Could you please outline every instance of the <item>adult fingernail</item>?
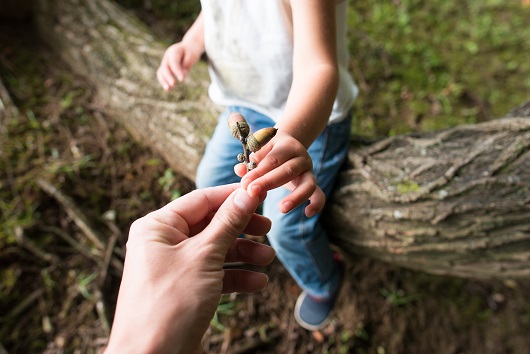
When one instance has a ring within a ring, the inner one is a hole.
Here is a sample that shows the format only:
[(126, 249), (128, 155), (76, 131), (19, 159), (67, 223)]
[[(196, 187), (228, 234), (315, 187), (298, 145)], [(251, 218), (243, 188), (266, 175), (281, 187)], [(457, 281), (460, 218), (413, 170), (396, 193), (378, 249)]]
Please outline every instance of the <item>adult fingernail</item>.
[(251, 197), (245, 190), (241, 189), (239, 189), (236, 193), (234, 197), (234, 203), (238, 208), (247, 213), (253, 213), (257, 205), (256, 201), (255, 200), (256, 198)]

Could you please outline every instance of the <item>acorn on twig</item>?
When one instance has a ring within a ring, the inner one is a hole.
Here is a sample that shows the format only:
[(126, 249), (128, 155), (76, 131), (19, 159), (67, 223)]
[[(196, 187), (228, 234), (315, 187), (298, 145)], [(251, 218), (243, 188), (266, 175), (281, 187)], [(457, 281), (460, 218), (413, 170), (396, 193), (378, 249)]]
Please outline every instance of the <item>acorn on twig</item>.
[(265, 145), (276, 135), (277, 129), (272, 127), (266, 127), (268, 128), (263, 128), (254, 133), (249, 135), (246, 142), (248, 149), (252, 152), (257, 152)]
[(228, 117), (228, 126), (232, 136), (240, 141), (243, 149), (243, 153), (238, 154), (237, 158), (239, 162), (245, 163), (245, 165), (248, 172), (257, 167), (256, 163), (250, 160), (249, 156), (251, 152), (257, 152), (265, 145), (276, 135), (277, 129), (272, 127), (264, 128), (250, 135), (250, 128), (245, 118), (238, 112), (231, 112)]
[(246, 139), (250, 132), (250, 128), (246, 120), (240, 113), (236, 112), (232, 112), (228, 117), (228, 125), (231, 132), (232, 136), (242, 142)]

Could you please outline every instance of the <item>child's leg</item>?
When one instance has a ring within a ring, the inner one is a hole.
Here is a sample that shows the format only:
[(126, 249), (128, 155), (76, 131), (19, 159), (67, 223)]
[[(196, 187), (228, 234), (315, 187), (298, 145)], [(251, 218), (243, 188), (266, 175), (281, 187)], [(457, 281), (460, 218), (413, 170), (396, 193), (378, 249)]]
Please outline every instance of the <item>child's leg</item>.
[[(326, 233), (319, 221), (320, 214), (309, 218), (304, 215), (305, 204), (284, 215), (277, 209), (281, 199), (290, 192), (282, 187), (269, 192), (264, 204), (264, 215), (272, 219), (272, 228), (268, 235), (271, 244), (276, 251), (279, 259), (301, 287), (314, 297), (329, 297), (335, 295), (340, 285), (341, 279), (338, 265), (333, 259)], [(313, 163), (314, 172), (318, 184), (329, 198), (335, 178), (347, 154), (350, 134), (350, 119), (328, 126), (312, 145), (309, 150)]]

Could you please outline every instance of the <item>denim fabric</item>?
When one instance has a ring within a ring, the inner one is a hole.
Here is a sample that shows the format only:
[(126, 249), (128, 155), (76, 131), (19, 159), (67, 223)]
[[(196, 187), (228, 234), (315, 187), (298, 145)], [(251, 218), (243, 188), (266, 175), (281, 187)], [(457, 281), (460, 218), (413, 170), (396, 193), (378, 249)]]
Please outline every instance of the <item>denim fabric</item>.
[[(269, 192), (263, 206), (263, 214), (272, 220), (272, 227), (268, 235), (271, 246), (276, 250), (278, 258), (301, 287), (313, 297), (330, 297), (335, 293), (340, 285), (339, 265), (334, 261), (327, 236), (319, 221), (320, 214), (307, 218), (304, 212), (307, 202), (286, 214), (281, 213), (278, 208), (280, 202), (290, 191), (281, 187)], [(221, 116), (212, 137), (207, 145), (204, 155), (198, 168), (196, 182), (198, 188), (202, 188), (241, 181), (233, 171), (233, 166), (238, 163), (236, 155), (242, 151), (241, 143), (231, 135), (227, 125), (227, 119), (229, 112), (238, 111), (245, 117), (253, 133), (261, 128), (274, 126), (274, 122), (269, 118), (255, 111), (241, 107), (229, 107)], [(313, 161), (313, 170), (319, 186), (329, 198), (337, 174), (347, 154), (350, 134), (350, 121), (349, 117), (343, 121), (329, 125), (310, 147), (308, 151)]]

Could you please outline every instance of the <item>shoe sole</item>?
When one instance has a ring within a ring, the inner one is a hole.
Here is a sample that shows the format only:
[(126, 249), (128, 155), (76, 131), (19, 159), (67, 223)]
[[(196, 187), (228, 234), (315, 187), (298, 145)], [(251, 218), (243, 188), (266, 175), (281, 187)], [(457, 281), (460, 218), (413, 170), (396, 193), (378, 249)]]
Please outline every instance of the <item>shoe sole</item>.
[(312, 331), (316, 331), (320, 330), (328, 325), (333, 314), (335, 309), (335, 305), (334, 307), (325, 320), (319, 324), (315, 325), (310, 324), (306, 322), (299, 316), (300, 308), (307, 294), (304, 290), (301, 295), (298, 298), (295, 305), (294, 315), (295, 319), (300, 326), (308, 330)]
[[(307, 295), (307, 292), (304, 290), (297, 300), (295, 304), (294, 315), (295, 319), (300, 326), (308, 330), (313, 331), (317, 331), (322, 329), (327, 326), (330, 322), (336, 310), (337, 303), (335, 302), (333, 308), (325, 320), (321, 323), (317, 325), (313, 325), (306, 322), (300, 318), (299, 314), (300, 308), (304, 299)], [(341, 268), (342, 276), (343, 278), (339, 287), (336, 300), (337, 301), (341, 295), (342, 291), (343, 291), (346, 274), (345, 269), (345, 265), (339, 261), (339, 265)]]

